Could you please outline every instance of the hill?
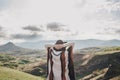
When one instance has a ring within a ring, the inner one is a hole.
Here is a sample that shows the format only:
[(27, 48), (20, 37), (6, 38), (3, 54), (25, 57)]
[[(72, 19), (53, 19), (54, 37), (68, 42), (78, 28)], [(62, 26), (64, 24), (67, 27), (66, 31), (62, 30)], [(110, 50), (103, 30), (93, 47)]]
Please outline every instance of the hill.
[[(80, 52), (78, 49), (77, 53), (74, 54), (74, 63), (76, 76), (76, 80), (80, 79), (81, 80), (109, 80), (109, 78), (112, 79), (112, 78), (118, 80), (120, 80), (116, 78), (119, 78), (120, 73), (119, 69), (120, 71), (120, 47), (92, 47), (88, 48), (85, 48), (80, 50)], [(23, 67), (20, 68), (24, 70), (23, 71), (31, 74), (36, 75), (38, 76), (39, 74), (44, 77), (46, 77), (46, 66), (47, 66), (46, 62), (46, 58), (44, 59), (45, 61), (39, 61), (39, 62), (26, 65)], [(82, 53), (84, 54), (81, 54)]]
[[(75, 49), (80, 49), (88, 47), (92, 47), (105, 46), (119, 46), (120, 44), (120, 40), (112, 39), (114, 40), (105, 40), (91, 39), (87, 39), (85, 40), (64, 40), (67, 42), (74, 42), (75, 44)], [(44, 46), (46, 44), (53, 44), (57, 41), (55, 40), (47, 40), (49, 41), (45, 40), (40, 40), (42, 41), (34, 42), (25, 42), (17, 44), (18, 45), (22, 47), (24, 47), (34, 49), (45, 49)]]
[(36, 77), (32, 75), (22, 72), (15, 70), (7, 68), (1, 67), (0, 68), (0, 80), (44, 80), (44, 79), (40, 77)]
[[(15, 44), (11, 42), (9, 42), (5, 44), (0, 46), (0, 54), (7, 54), (15, 56), (19, 56), (17, 57), (22, 56), (33, 56), (31, 57), (36, 56), (40, 55), (40, 53), (43, 51), (41, 50), (33, 49), (25, 48), (18, 46)], [(41, 54), (41, 56), (42, 55), (44, 54)]]
[[(111, 47), (110, 50), (108, 47), (108, 50), (106, 48), (104, 53), (104, 51), (102, 51), (97, 53), (97, 52), (93, 54), (87, 53), (89, 54), (76, 54), (75, 57), (75, 69), (77, 77), (78, 78), (79, 76), (80, 80), (108, 80), (114, 78), (118, 76), (120, 76), (120, 53), (119, 49), (118, 51), (114, 49), (113, 50), (115, 51), (111, 51)], [(118, 80), (120, 79), (115, 79)], [(118, 49), (117, 47), (116, 49)], [(105, 51), (107, 50), (107, 52)], [(100, 53), (102, 54), (99, 54)]]
[(5, 44), (0, 46), (0, 52), (4, 52), (13, 51), (24, 50), (24, 48), (16, 46), (16, 45), (11, 42), (9, 42)]

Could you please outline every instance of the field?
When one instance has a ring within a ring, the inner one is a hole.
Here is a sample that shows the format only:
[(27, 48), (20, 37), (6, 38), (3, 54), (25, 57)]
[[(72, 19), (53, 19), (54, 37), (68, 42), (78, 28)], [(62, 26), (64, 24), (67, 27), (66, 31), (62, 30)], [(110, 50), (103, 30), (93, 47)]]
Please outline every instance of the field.
[(0, 67), (0, 80), (44, 80), (44, 78), (38, 77), (36, 77), (32, 75), (22, 72), (8, 68), (2, 67)]

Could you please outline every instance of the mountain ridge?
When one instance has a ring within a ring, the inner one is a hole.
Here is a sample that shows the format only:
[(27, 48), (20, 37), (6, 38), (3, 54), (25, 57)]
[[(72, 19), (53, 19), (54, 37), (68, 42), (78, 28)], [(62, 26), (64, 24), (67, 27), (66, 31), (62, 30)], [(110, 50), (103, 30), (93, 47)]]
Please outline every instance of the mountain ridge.
[[(74, 42), (75, 44), (75, 49), (79, 49), (91, 47), (95, 47), (108, 46), (120, 46), (120, 40), (115, 39), (109, 40), (105, 40), (91, 39), (87, 39), (85, 40), (65, 40), (63, 41), (70, 42)], [(55, 40), (40, 40), (42, 41), (32, 42), (26, 42), (18, 43), (14, 44), (13, 42), (9, 42), (5, 44), (0, 46), (0, 51), (3, 50), (7, 51), (6, 50), (6, 46), (7, 48), (8, 51), (10, 48), (15, 48), (15, 50), (28, 49), (37, 49), (41, 50), (45, 49), (44, 45), (45, 47), (45, 44), (53, 44), (57, 41)], [(13, 50), (14, 52), (14, 49)]]
[(4, 52), (13, 51), (24, 50), (24, 48), (17, 46), (13, 43), (11, 42), (9, 42), (5, 44), (0, 46), (0, 52)]
[[(109, 40), (105, 40), (91, 39), (87, 39), (85, 40), (65, 40), (63, 41), (70, 42), (74, 42), (75, 44), (75, 49), (80, 49), (88, 47), (93, 47), (106, 46), (120, 46), (120, 40), (115, 39)], [(45, 49), (44, 45), (47, 44), (53, 44), (57, 41), (55, 40), (51, 40), (45, 41), (47, 40), (41, 40), (43, 41), (32, 42), (28, 42), (18, 43), (17, 45), (21, 46), (22, 47), (34, 49)]]

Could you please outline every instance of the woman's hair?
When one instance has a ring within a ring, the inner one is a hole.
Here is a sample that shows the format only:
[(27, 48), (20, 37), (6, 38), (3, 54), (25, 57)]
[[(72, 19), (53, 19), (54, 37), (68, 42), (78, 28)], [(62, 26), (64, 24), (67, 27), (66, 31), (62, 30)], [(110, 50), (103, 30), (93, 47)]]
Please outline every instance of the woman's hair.
[[(61, 40), (57, 40), (55, 44), (63, 44), (68, 42), (64, 42)], [(65, 47), (64, 47), (60, 49), (56, 49), (54, 46), (53, 48), (57, 51), (65, 50)]]
[(67, 43), (62, 41), (62, 40), (57, 40), (55, 44), (62, 44)]

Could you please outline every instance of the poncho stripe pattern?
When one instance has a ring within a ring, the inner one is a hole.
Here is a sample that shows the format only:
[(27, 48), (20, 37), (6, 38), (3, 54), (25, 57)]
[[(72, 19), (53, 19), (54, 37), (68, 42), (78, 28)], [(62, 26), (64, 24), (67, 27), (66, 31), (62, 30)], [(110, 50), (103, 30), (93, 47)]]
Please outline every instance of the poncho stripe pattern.
[(73, 47), (72, 46), (67, 48), (62, 48), (61, 50), (57, 50), (53, 48), (48, 48), (47, 51), (47, 80), (75, 80), (74, 66), (73, 61)]

